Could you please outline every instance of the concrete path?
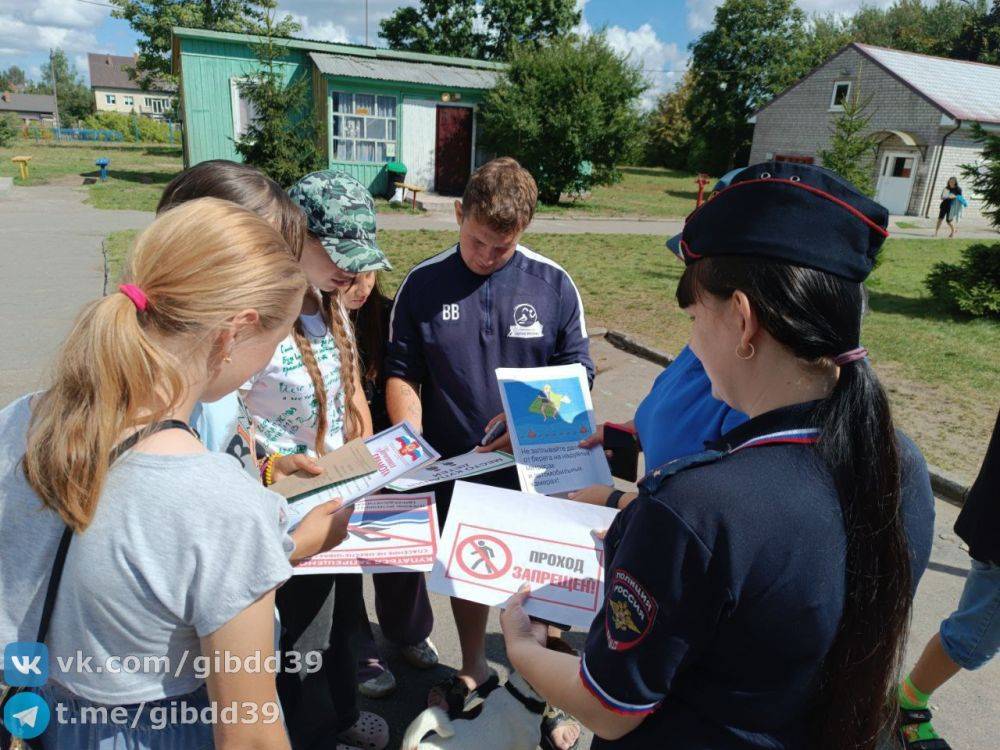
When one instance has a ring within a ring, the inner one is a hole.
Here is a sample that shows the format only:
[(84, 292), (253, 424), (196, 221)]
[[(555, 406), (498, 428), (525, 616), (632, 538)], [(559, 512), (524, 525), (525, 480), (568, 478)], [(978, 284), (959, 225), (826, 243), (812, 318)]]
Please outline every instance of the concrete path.
[[(1000, 733), (1000, 693), (996, 688), (1000, 665), (1000, 660), (976, 672), (960, 674), (933, 696), (932, 702), (938, 717), (935, 724), (956, 750), (996, 750)], [(961, 549), (952, 529), (958, 509), (939, 500), (936, 504), (937, 515), (932, 561), (919, 586), (906, 659), (907, 668), (912, 666), (926, 642), (957, 603), (969, 568), (969, 555)], [(603, 339), (592, 339), (592, 351), (599, 370), (592, 395), (598, 420), (624, 421), (632, 417), (639, 402), (645, 397), (654, 378), (661, 370), (658, 366), (613, 348)], [(364, 701), (365, 708), (384, 715), (393, 728), (393, 742), (389, 747), (396, 747), (408, 723), (421, 710), (429, 687), (449, 673), (443, 666), (424, 672), (414, 670), (399, 659), (390, 646), (383, 646), (400, 683), (399, 691), (388, 699)], [(441, 651), (441, 664), (456, 668), (460, 661), (457, 637), (447, 598), (431, 594), (436, 620), (432, 639)], [(497, 615), (495, 610), (491, 615), (487, 636), (488, 654), (492, 665), (504, 676), (508, 667)], [(370, 616), (374, 618), (373, 589), (366, 581), (366, 599)], [(577, 648), (583, 645), (583, 633), (573, 632), (568, 638)], [(589, 747), (589, 736), (580, 746)]]
[[(561, 218), (546, 216), (536, 216), (527, 232), (561, 234), (620, 234), (661, 235), (665, 238), (679, 232), (683, 223), (682, 219), (655, 220), (607, 218)], [(456, 226), (453, 214), (435, 211), (417, 215), (399, 212), (385, 211), (378, 214), (378, 224), (380, 229), (402, 230), (454, 230)]]
[(83, 303), (101, 295), (103, 286), (102, 239), (115, 230), (146, 227), (153, 216), (147, 212), (98, 210), (82, 202), (87, 194), (82, 188), (46, 186), (29, 188), (15, 187), (0, 200), (0, 313), (4, 324), (0, 332), (0, 349), (4, 354), (0, 366), (0, 403), (6, 404), (18, 395), (44, 387), (52, 359)]
[[(527, 232), (561, 234), (620, 234), (653, 235), (665, 238), (682, 231), (683, 218), (669, 219), (605, 218), (576, 216), (568, 217), (558, 217), (547, 215), (536, 216)], [(455, 230), (454, 216), (449, 212), (433, 211), (418, 215), (387, 211), (383, 211), (378, 218), (379, 227), (383, 229), (404, 230)], [(933, 221), (907, 216), (893, 216), (890, 221), (890, 233), (893, 238), (908, 239), (928, 239), (934, 236)], [(980, 238), (1000, 241), (1000, 234), (983, 220), (961, 222), (958, 239)], [(947, 238), (947, 227), (939, 234), (939, 238)]]

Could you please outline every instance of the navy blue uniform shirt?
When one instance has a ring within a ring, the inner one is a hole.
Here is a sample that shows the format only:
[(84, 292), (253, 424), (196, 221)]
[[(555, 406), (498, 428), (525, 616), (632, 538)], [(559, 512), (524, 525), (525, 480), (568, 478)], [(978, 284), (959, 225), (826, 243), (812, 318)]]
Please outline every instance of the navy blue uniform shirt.
[[(753, 748), (806, 748), (806, 713), (820, 666), (833, 641), (843, 610), (845, 586), (843, 521), (833, 481), (814, 446), (816, 430), (809, 430), (812, 403), (761, 414), (722, 437), (728, 447), (751, 444), (719, 458), (717, 452), (682, 458), (643, 479), (640, 496), (616, 517), (606, 537), (606, 600), (588, 635), (580, 672), (583, 683), (608, 709), (647, 716), (637, 729), (615, 742), (594, 739), (593, 748), (676, 748), (680, 750), (731, 750)], [(915, 445), (900, 433), (903, 517), (909, 545), (914, 588), (929, 560), (934, 518), (933, 498), (925, 462)], [(776, 442), (774, 433), (787, 433), (780, 439), (797, 442)]]
[(503, 410), (495, 373), (497, 367), (523, 368), (580, 363), (586, 368), (591, 382), (594, 375), (580, 295), (568, 274), (554, 262), (519, 245), (508, 264), (488, 276), (477, 275), (464, 264), (457, 245), (413, 267), (398, 290), (390, 321), (386, 368), (387, 377), (398, 377), (421, 386), (424, 435), (445, 458), (467, 452), (480, 443), (487, 423)]

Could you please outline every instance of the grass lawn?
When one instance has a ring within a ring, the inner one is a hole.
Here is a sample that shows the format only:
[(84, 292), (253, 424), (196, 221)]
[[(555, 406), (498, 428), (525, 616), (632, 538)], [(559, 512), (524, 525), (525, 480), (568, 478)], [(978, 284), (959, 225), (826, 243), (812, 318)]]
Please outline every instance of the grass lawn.
[[(556, 206), (539, 205), (537, 213), (544, 214), (593, 216), (625, 216), (649, 218), (683, 218), (695, 208), (697, 197), (696, 174), (659, 168), (635, 167), (622, 167), (623, 179), (615, 185), (595, 187), (589, 197), (576, 201), (564, 201)], [(705, 187), (708, 191), (714, 183), (714, 179)]]
[[(890, 394), (899, 424), (916, 440), (931, 463), (951, 471), (970, 483), (982, 459), (1000, 399), (1000, 322), (956, 318), (940, 308), (925, 292), (922, 283), (933, 262), (958, 259), (961, 250), (973, 241), (923, 240), (888, 240), (882, 264), (869, 281), (871, 311), (866, 320), (863, 339)], [(590, 324), (626, 332), (656, 348), (675, 354), (688, 339), (688, 319), (676, 306), (673, 295), (682, 268), (663, 248), (660, 238), (629, 235), (567, 235), (541, 234), (525, 236), (527, 245), (559, 262), (570, 272), (580, 289)], [(380, 231), (380, 239), (396, 268), (384, 279), (389, 292), (394, 292), (408, 268), (455, 242), (456, 234), (444, 231)], [(118, 232), (107, 239), (112, 277), (119, 271), (120, 259), (134, 238), (134, 232)]]
[[(78, 185), (90, 180), (88, 201), (97, 208), (116, 209), (154, 210), (164, 185), (182, 168), (182, 153), (180, 145), (154, 144), (64, 142), (60, 143), (44, 142), (37, 144), (31, 140), (19, 140), (13, 147), (0, 149), (0, 176), (13, 176), (15, 185), (36, 185), (52, 183)], [(28, 181), (22, 181), (18, 175), (18, 166), (10, 161), (12, 156), (31, 156)], [(109, 179), (103, 183), (97, 180), (99, 171), (94, 162), (101, 157), (110, 158)]]

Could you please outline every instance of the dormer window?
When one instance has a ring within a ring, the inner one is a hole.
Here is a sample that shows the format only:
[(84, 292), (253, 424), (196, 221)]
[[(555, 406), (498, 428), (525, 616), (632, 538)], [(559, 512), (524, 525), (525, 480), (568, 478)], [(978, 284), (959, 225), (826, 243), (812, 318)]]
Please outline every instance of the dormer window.
[(850, 81), (837, 81), (834, 85), (829, 110), (832, 111), (843, 111), (845, 103), (849, 100), (852, 82)]

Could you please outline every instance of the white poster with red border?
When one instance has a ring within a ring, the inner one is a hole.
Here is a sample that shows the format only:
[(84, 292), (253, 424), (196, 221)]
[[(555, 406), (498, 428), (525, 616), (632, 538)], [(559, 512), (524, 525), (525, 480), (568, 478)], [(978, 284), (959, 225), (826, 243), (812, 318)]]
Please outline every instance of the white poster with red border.
[(455, 488), (434, 566), (427, 587), (434, 592), (493, 606), (503, 605), (525, 582), (530, 585), (532, 593), (525, 610), (532, 616), (554, 623), (589, 628), (603, 601), (604, 579), (604, 544), (595, 533), (609, 527), (618, 511), (601, 506), (501, 489), (459, 481)]
[(348, 538), (334, 549), (302, 561), (295, 566), (294, 575), (323, 574), (375, 574), (397, 572), (426, 572), (432, 569), (439, 543), (435, 497), (433, 492), (402, 495), (374, 495), (363, 498), (354, 505), (348, 525)]

